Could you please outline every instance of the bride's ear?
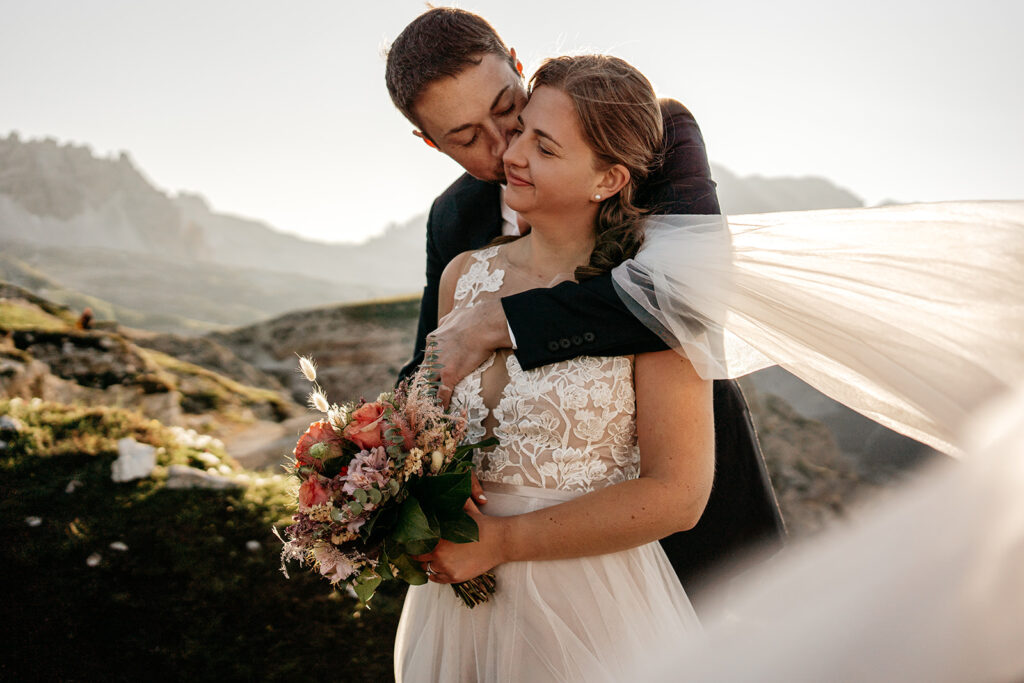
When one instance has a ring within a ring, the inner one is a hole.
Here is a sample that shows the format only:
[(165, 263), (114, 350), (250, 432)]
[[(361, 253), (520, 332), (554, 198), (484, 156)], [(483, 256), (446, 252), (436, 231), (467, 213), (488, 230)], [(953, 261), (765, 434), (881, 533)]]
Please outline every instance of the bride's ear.
[(421, 139), (426, 144), (430, 147), (434, 149), (438, 149), (436, 144), (432, 140), (419, 130), (413, 130), (413, 135)]
[(629, 183), (631, 175), (628, 169), (623, 164), (614, 164), (604, 171), (600, 177), (593, 194), (596, 200), (600, 202), (613, 196)]

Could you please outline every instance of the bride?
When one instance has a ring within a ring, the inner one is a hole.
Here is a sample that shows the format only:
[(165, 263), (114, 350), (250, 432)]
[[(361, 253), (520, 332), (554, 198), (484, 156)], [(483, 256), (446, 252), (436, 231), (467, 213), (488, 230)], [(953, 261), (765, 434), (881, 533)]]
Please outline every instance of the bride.
[[(501, 444), (477, 455), (476, 472), (488, 497), (487, 516), (468, 503), (481, 532), (477, 543), (440, 543), (430, 554), (419, 556), (432, 582), (409, 590), (396, 637), (396, 676), (399, 681), (626, 680), (633, 655), (659, 642), (671, 643), (700, 628), (684, 591), (657, 540), (696, 524), (709, 496), (715, 463), (710, 381), (699, 377), (688, 359), (670, 350), (627, 357), (583, 357), (524, 372), (511, 352), (497, 352), (455, 388), (453, 400), (468, 409), (471, 440), (493, 433)], [(442, 275), (439, 314), (571, 278), (582, 279), (606, 272), (635, 253), (640, 245), (640, 213), (631, 202), (636, 188), (655, 162), (662, 136), (660, 111), (650, 83), (635, 69), (616, 57), (562, 57), (547, 61), (533, 77), (531, 98), (520, 118), (521, 126), (503, 159), (509, 182), (505, 201), (533, 226), (527, 236), (455, 258)], [(444, 584), (466, 580), (494, 568), (499, 588), (489, 602), (468, 610)]]
[[(707, 499), (714, 465), (709, 379), (738, 376), (778, 363), (836, 400), (951, 455), (960, 453), (959, 431), (981, 404), (1024, 379), (1024, 202), (970, 202), (737, 217), (671, 216), (640, 221), (630, 195), (659, 150), (660, 124), (651, 85), (633, 68), (616, 58), (592, 56), (550, 59), (533, 78), (531, 98), (521, 117), (521, 129), (505, 156), (507, 203), (534, 227), (526, 238), (458, 256), (443, 274), (440, 315), (511, 293), (611, 271), (620, 295), (634, 312), (676, 350), (627, 358), (583, 358), (523, 372), (512, 353), (499, 351), (456, 386), (454, 398), (467, 408), (474, 438), (493, 433), (502, 443), (477, 457), (476, 467), (489, 499), (486, 516), (469, 504), (480, 529), (480, 541), (467, 544), (442, 543), (421, 558), (433, 582), (409, 591), (395, 643), (398, 680), (628, 680), (637, 660), (665, 661), (700, 628), (687, 599), (655, 539), (695, 524)], [(494, 568), (499, 591), (484, 605), (468, 611), (442, 584), (465, 580)]]

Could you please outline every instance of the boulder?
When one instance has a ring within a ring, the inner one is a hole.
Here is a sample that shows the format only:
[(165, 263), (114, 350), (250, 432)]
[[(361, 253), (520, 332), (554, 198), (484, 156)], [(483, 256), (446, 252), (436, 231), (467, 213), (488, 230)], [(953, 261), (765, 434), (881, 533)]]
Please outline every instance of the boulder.
[(210, 489), (219, 489), (240, 488), (241, 484), (232, 479), (200, 470), (184, 465), (170, 465), (168, 469), (168, 478), (165, 486), (170, 489), (191, 489), (195, 488)]
[(117, 442), (119, 457), (112, 465), (111, 479), (116, 482), (125, 482), (150, 476), (156, 464), (156, 450), (153, 446), (137, 442), (132, 438), (128, 437), (121, 439)]
[(0, 433), (7, 432), (12, 432), (17, 433), (24, 430), (24, 426), (22, 422), (16, 418), (8, 415), (0, 416)]

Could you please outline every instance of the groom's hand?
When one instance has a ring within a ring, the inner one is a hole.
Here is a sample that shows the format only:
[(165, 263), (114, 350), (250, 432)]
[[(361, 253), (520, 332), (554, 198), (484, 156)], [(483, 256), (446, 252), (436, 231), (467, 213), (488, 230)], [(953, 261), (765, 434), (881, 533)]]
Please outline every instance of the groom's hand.
[(440, 374), (441, 387), (438, 394), (444, 405), (448, 406), (454, 386), (488, 358), (494, 350), (511, 347), (506, 319), (500, 300), (482, 302), (470, 307), (455, 309), (441, 319), (437, 329), (427, 337), (428, 353), (432, 349), (436, 356), (436, 362), (441, 365)]

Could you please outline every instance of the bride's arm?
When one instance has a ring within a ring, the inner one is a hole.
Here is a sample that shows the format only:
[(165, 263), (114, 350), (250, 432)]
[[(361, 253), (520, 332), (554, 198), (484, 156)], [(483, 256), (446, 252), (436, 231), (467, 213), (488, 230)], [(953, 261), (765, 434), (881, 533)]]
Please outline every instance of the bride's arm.
[(673, 350), (637, 355), (635, 371), (638, 440), (641, 454), (641, 477), (595, 491), (570, 501), (530, 513), (509, 517), (490, 517), (471, 510), (480, 527), (480, 542), (456, 545), (442, 540), (434, 551), (419, 558), (440, 574), (432, 578), (443, 582), (464, 581), (507, 561), (546, 560), (610, 553), (647, 543), (696, 525), (709, 496), (714, 472), (714, 439), (711, 382), (700, 379), (689, 362)]

